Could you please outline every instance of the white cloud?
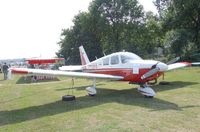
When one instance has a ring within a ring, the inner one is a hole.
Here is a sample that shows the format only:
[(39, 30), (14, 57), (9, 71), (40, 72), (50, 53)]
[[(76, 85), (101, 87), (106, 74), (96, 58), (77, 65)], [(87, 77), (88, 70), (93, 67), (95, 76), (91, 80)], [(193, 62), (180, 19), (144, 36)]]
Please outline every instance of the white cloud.
[(25, 57), (32, 57), (41, 55), (45, 57), (51, 57), (55, 56), (55, 52), (59, 50), (57, 43), (59, 40), (61, 29), (71, 27), (73, 18), (79, 11), (86, 11), (89, 4), (90, 0), (16, 0), (7, 0), (0, 2), (0, 14), (1, 18), (0, 23), (0, 59), (14, 58)]
[[(62, 28), (69, 28), (73, 24), (72, 21), (75, 15), (80, 11), (86, 11), (89, 5), (92, 0), (1, 0), (0, 3), (0, 59), (16, 58), (20, 58), (37, 57), (41, 55), (43, 57), (51, 57), (55, 56), (55, 52), (57, 52), (60, 47), (56, 44), (59, 40)], [(140, 0), (146, 10), (147, 7), (143, 4), (145, 4), (144, 0)]]

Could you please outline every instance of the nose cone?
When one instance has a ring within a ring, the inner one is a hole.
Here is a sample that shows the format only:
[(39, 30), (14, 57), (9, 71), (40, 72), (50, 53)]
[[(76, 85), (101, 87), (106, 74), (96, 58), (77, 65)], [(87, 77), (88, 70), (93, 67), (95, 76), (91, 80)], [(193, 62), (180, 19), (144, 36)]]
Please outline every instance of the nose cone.
[(164, 63), (160, 62), (159, 62), (156, 67), (157, 67), (161, 70), (159, 71), (166, 71), (168, 69), (168, 65)]

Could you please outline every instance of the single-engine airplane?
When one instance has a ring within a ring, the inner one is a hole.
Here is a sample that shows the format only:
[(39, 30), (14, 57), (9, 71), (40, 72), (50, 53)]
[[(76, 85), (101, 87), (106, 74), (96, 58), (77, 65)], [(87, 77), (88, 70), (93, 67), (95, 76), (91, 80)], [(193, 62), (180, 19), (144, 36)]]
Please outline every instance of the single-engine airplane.
[[(93, 86), (89, 87), (86, 88), (86, 90), (90, 96), (96, 95), (97, 91), (96, 90), (96, 79), (100, 78), (101, 79), (106, 79), (122, 81), (126, 81), (132, 83), (138, 84), (141, 86), (137, 89), (141, 94), (147, 97), (153, 97), (155, 96), (155, 92), (152, 88), (147, 85), (147, 82), (157, 79), (160, 76), (166, 71), (175, 69), (183, 67), (189, 66), (192, 64), (187, 62), (182, 62), (171, 64), (168, 65), (162, 62), (153, 60), (144, 60), (136, 54), (128, 52), (117, 52), (103, 57), (95, 60), (95, 61), (90, 62), (84, 49), (82, 45), (79, 48), (81, 60), (82, 65), (78, 66), (64, 66), (59, 68), (60, 70), (45, 70), (39, 69), (17, 68), (9, 68), (12, 73), (26, 74), (43, 75), (66, 76), (74, 77), (93, 78)], [(77, 72), (74, 71), (79, 71)]]

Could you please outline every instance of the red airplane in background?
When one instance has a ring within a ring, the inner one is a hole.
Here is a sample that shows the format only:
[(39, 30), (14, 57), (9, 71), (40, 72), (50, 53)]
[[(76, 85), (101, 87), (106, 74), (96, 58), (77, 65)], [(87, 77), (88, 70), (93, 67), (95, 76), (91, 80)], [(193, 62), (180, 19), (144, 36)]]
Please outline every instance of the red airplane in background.
[(29, 58), (25, 60), (28, 64), (33, 64), (31, 65), (36, 64), (48, 64), (57, 63), (59, 61), (64, 61), (64, 58), (45, 58), (37, 57), (35, 58)]
[[(137, 89), (141, 94), (147, 97), (151, 97), (155, 96), (155, 93), (153, 89), (147, 85), (147, 82), (157, 79), (160, 76), (166, 71), (167, 71), (187, 66), (191, 65), (191, 63), (183, 62), (176, 63), (168, 65), (162, 62), (153, 60), (144, 60), (136, 54), (128, 52), (119, 52), (111, 54), (95, 60), (95, 61), (90, 62), (84, 49), (82, 45), (79, 48), (81, 60), (82, 65), (78, 66), (63, 66), (58, 69), (60, 70), (47, 70), (39, 69), (17, 68), (9, 68), (12, 73), (26, 74), (39, 75), (46, 75), (63, 76), (78, 77), (89, 78), (93, 78), (93, 86), (85, 88), (88, 92), (88, 94), (93, 96), (97, 93), (96, 88), (96, 79), (100, 78), (101, 79), (105, 79), (122, 81), (126, 81), (132, 83), (138, 84), (141, 86)], [(77, 71), (79, 72), (74, 72)]]

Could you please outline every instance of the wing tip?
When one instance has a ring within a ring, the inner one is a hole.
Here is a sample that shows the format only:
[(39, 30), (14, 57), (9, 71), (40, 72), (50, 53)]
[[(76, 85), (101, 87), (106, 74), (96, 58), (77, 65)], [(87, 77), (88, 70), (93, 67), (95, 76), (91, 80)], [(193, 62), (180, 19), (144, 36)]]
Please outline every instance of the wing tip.
[(192, 63), (188, 62), (179, 62), (177, 63), (184, 64), (187, 66), (192, 66)]
[(27, 71), (23, 69), (14, 68), (10, 68), (11, 72), (17, 74), (28, 74), (28, 71)]

